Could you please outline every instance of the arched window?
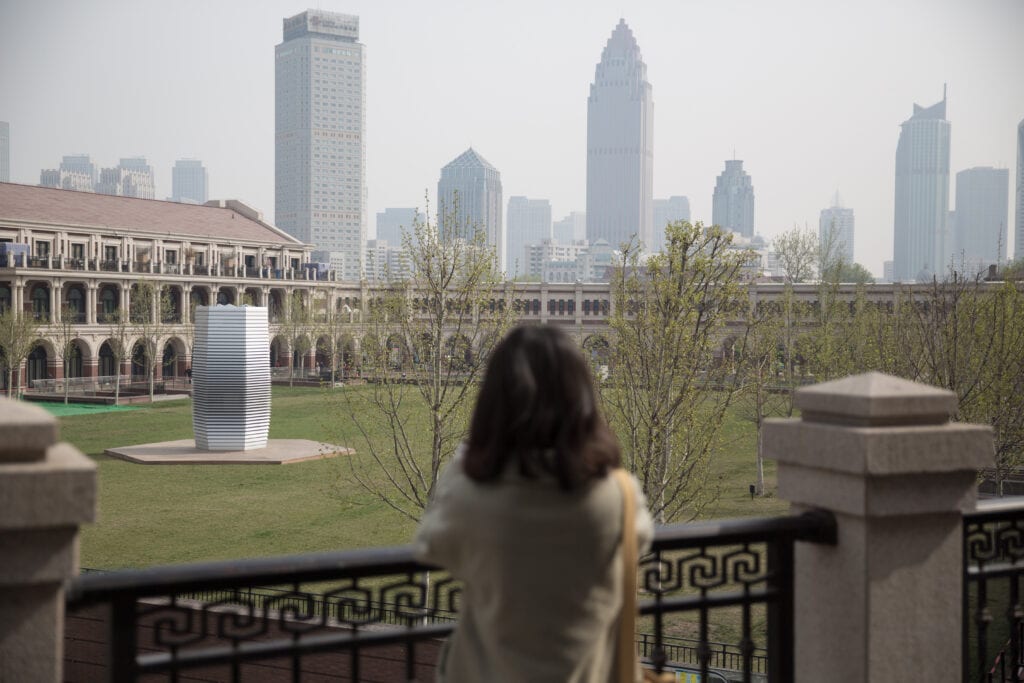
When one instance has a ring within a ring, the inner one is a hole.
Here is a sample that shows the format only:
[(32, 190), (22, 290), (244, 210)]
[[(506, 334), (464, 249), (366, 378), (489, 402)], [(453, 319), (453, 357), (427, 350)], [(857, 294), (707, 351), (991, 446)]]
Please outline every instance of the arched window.
[(115, 355), (109, 343), (105, 342), (101, 347), (99, 353), (99, 375), (105, 377), (117, 375), (117, 365)]

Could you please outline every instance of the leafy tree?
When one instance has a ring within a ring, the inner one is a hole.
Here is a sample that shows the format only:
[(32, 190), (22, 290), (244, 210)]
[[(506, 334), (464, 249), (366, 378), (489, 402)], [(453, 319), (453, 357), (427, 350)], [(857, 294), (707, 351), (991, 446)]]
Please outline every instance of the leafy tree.
[(0, 359), (7, 374), (8, 397), (18, 398), (13, 388), (15, 379), (20, 380), (20, 369), (22, 364), (38, 343), (40, 328), (39, 321), (32, 315), (15, 311), (13, 307), (8, 307), (0, 311)]
[(609, 322), (613, 333), (609, 376), (601, 389), (610, 422), (623, 446), (626, 464), (638, 476), (656, 519), (661, 523), (695, 515), (718, 494), (708, 483), (711, 457), (728, 407), (735, 393), (727, 380), (727, 364), (712, 362), (726, 322), (742, 304), (741, 270), (753, 257), (753, 253), (732, 248), (732, 233), (715, 226), (678, 222), (667, 225), (665, 250), (643, 261), (637, 243), (623, 245), (612, 282), (613, 309)]
[(814, 278), (815, 273), (815, 266), (821, 258), (820, 246), (817, 234), (808, 228), (800, 228), (796, 226), (773, 239), (773, 247), (789, 282), (798, 283)]
[(322, 299), (317, 302), (317, 308), (323, 308), (318, 314), (315, 326), (315, 332), (318, 342), (318, 351), (328, 357), (330, 363), (331, 381), (332, 385), (337, 380), (338, 368), (342, 353), (340, 349), (342, 340), (352, 327), (352, 314), (331, 304), (325, 292)]
[(824, 281), (839, 283), (870, 284), (874, 282), (874, 276), (862, 265), (858, 263), (851, 263), (841, 260), (837, 262), (832, 263), (829, 267), (822, 271), (821, 278)]
[[(342, 391), (341, 408), (347, 415), (335, 424), (353, 427), (364, 447), (355, 449), (358, 455), (351, 459), (351, 478), (365, 490), (407, 518), (418, 520), (434, 489), (441, 469), (467, 433), (469, 416), (487, 356), (513, 322), (510, 290), (503, 286), (494, 248), (487, 244), (485, 231), (462, 212), (457, 194), (450, 206), (439, 206), (439, 225), (430, 221), (429, 204), (423, 219), (417, 212), (411, 230), (403, 234), (402, 244), (409, 270), (404, 277), (389, 274), (389, 282), (372, 303), (363, 347), (375, 375), (371, 400), (376, 412), (371, 419)], [(385, 423), (386, 443), (378, 442), (371, 437), (372, 422)], [(426, 416), (426, 424), (414, 421), (414, 415)]]
[(945, 281), (934, 280), (929, 286), (912, 290), (903, 296), (898, 309), (898, 332), (894, 337), (902, 359), (896, 369), (902, 376), (952, 390), (958, 397), (958, 420), (991, 424), (995, 432), (996, 480), (1000, 488), (1006, 475), (1024, 462), (1024, 314), (1024, 293), (1018, 283), (1012, 281), (988, 284), (977, 278), (964, 278), (954, 274)]
[(737, 413), (743, 419), (753, 423), (756, 431), (756, 464), (755, 495), (764, 495), (764, 464), (762, 440), (762, 427), (766, 418), (784, 415), (791, 409), (791, 400), (781, 381), (780, 357), (784, 354), (783, 340), (786, 332), (786, 321), (784, 308), (776, 302), (761, 302), (751, 305), (746, 317), (745, 334), (731, 346), (736, 383), (740, 390), (737, 403)]

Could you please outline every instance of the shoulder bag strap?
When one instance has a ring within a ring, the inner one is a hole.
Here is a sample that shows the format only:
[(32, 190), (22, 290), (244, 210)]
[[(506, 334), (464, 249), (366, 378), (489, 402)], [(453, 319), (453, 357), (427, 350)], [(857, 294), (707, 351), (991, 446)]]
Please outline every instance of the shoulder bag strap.
[(623, 568), (623, 591), (617, 648), (618, 675), (616, 679), (620, 683), (635, 683), (636, 677), (637, 657), (635, 647), (635, 637), (638, 554), (635, 519), (635, 493), (631, 478), (624, 468), (617, 468), (611, 472), (616, 479), (622, 492), (623, 507), (622, 542), (621, 548)]

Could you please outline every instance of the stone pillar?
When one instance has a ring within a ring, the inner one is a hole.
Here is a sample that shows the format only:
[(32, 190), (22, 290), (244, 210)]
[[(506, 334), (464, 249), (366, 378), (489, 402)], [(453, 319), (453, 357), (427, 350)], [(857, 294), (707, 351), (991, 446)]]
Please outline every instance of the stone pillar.
[(0, 398), (0, 486), (0, 595), (0, 681), (62, 681), (64, 629), (64, 580), (78, 573), (78, 526), (93, 521), (96, 503), (96, 465), (68, 443), (57, 443), (58, 430), (55, 419), (42, 409), (25, 403)]
[(797, 390), (794, 402), (803, 415), (800, 419), (770, 420), (763, 429), (766, 455), (778, 462), (778, 495), (792, 503), (795, 512), (814, 506), (834, 511), (838, 525), (838, 543), (834, 546), (798, 543), (795, 556), (795, 669), (797, 682), (866, 683), (870, 681), (932, 681), (958, 679), (961, 671), (962, 512), (975, 506), (977, 469), (993, 465), (994, 450), (990, 426), (949, 422), (957, 403), (954, 393), (877, 373), (868, 373)]

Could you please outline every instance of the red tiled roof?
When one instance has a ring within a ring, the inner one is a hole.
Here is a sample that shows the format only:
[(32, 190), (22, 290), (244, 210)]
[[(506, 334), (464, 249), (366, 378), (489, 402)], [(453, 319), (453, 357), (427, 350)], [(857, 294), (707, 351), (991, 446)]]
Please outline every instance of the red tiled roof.
[(9, 183), (0, 183), (0, 221), (28, 221), (68, 226), (77, 226), (201, 237), (206, 239), (227, 240), (243, 240), (300, 245), (299, 241), (279, 230), (259, 222), (229, 208), (114, 196)]

